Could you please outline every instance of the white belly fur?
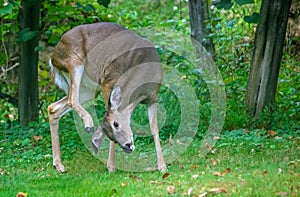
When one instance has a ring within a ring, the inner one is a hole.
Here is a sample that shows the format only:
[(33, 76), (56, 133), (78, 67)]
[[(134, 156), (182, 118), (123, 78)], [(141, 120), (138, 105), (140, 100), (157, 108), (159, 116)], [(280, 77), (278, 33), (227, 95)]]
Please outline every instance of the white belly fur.
[[(81, 105), (82, 104), (95, 98), (96, 95), (97, 97), (96, 93), (100, 91), (100, 87), (95, 82), (91, 81), (85, 72), (84, 72), (82, 76), (80, 87), (79, 97)], [(69, 74), (66, 72), (60, 70), (53, 66), (50, 58), (49, 65), (54, 79), (54, 83), (68, 95), (69, 93), (70, 85), (70, 81)]]

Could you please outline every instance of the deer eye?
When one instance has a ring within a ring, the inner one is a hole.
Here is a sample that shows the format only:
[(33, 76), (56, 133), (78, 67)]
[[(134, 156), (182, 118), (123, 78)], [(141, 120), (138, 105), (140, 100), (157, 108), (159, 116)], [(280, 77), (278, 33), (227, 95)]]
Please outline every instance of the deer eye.
[(117, 123), (115, 120), (113, 124), (115, 128), (118, 128), (119, 124), (118, 121)]

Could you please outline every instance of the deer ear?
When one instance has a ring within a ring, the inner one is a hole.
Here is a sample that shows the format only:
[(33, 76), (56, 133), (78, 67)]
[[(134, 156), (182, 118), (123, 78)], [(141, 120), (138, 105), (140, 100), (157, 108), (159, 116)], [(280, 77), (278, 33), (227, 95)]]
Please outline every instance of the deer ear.
[(105, 136), (102, 131), (102, 130), (101, 126), (99, 126), (96, 131), (93, 135), (92, 140), (92, 145), (95, 153), (97, 154), (98, 152), (98, 150), (102, 144)]
[(119, 105), (120, 107), (122, 97), (121, 90), (119, 85), (115, 85), (110, 95), (110, 102), (112, 106), (114, 109), (118, 109)]

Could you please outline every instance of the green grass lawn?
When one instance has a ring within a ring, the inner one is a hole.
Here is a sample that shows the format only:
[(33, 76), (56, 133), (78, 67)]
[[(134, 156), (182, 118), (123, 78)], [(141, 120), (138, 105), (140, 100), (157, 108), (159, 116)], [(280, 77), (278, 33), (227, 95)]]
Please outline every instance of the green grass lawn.
[(0, 151), (0, 196), (15, 196), (19, 192), (26, 192), (28, 197), (37, 196), (170, 196), (211, 196), (215, 195), (222, 196), (300, 196), (300, 151), (299, 136), (279, 133), (274, 134), (259, 130), (249, 132), (241, 130), (223, 134), (211, 152), (203, 158), (199, 157), (200, 144), (201, 140), (196, 138), (186, 152), (175, 161), (169, 165), (167, 174), (156, 171), (139, 173), (119, 171), (111, 174), (107, 172), (105, 165), (98, 160), (87, 151), (76, 137), (74, 142), (78, 141), (78, 145), (63, 149), (63, 158), (67, 172), (63, 174), (57, 173), (52, 167), (51, 149), (47, 142), (51, 143), (48, 137), (36, 140), (29, 136), (24, 139), (31, 139), (19, 142), (14, 138), (9, 137), (6, 132), (6, 138), (1, 140)]

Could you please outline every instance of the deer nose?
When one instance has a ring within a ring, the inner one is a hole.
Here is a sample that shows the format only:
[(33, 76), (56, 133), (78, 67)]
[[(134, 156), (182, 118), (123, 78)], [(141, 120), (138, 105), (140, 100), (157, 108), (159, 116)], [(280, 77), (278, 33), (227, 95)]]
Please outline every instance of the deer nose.
[(124, 151), (127, 153), (131, 153), (135, 148), (134, 144), (131, 142), (126, 142), (123, 146)]

